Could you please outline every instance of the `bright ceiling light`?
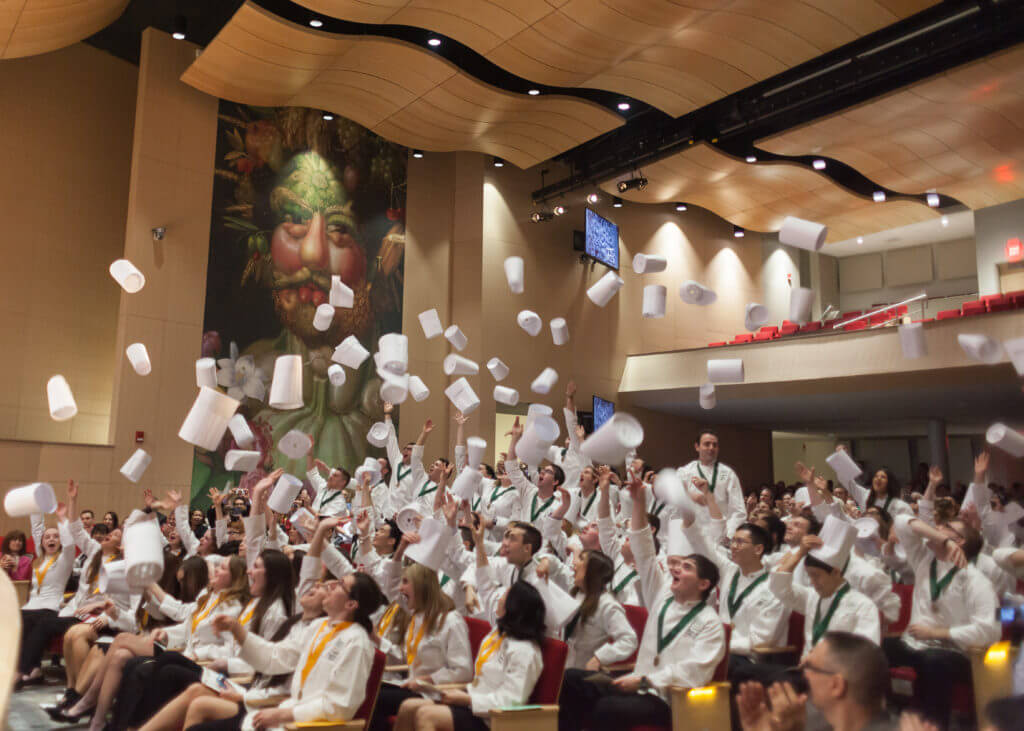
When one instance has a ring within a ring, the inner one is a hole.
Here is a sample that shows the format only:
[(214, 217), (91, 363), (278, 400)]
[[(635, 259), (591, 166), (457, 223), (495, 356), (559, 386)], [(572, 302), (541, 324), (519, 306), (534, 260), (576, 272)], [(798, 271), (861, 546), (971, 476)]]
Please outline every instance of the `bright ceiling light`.
[(947, 216), (942, 216), (940, 220), (941, 226), (944, 227), (948, 227), (949, 223), (949, 220)]
[(648, 180), (642, 176), (637, 177), (617, 182), (617, 189), (621, 194), (633, 189), (644, 190), (648, 184)]
[(745, 236), (745, 232), (743, 228), (738, 226), (734, 225), (733, 236), (736, 238), (742, 238)]
[(686, 204), (681, 202), (677, 202), (675, 205), (675, 210), (679, 212), (683, 212), (687, 210), (687, 208)]
[(185, 16), (179, 15), (174, 18), (173, 27), (172, 38), (176, 40), (186, 40), (187, 22)]
[(564, 205), (557, 205), (553, 207), (553, 211), (554, 215), (559, 216), (564, 215), (567, 209)]
[(927, 206), (935, 208), (939, 207), (940, 203), (940, 196), (936, 193), (927, 193), (926, 198)]
[(545, 222), (550, 220), (554, 217), (553, 213), (545, 211), (536, 211), (531, 216), (531, 221), (535, 223)]
[(812, 167), (816, 170), (822, 170), (826, 168), (826, 160), (818, 158), (812, 161)]
[(439, 38), (433, 37), (427, 40), (428, 45), (435, 48), (441, 45), (442, 41)]
[(629, 102), (625, 101), (621, 101), (617, 104), (617, 108), (621, 111), (628, 111), (631, 106)]
[(504, 166), (504, 160), (499, 157), (495, 156), (492, 161), (493, 167), (500, 168)]
[(331, 121), (334, 119), (334, 115), (328, 112), (324, 112), (322, 115), (322, 119), (325, 121)]
[(541, 93), (539, 89), (530, 89), (527, 91), (528, 95), (535, 96), (539, 95)]
[(745, 159), (747, 163), (756, 163), (757, 159), (756, 156), (752, 155), (747, 155)]
[(876, 190), (873, 194), (873, 198), (874, 202), (884, 202), (886, 199), (886, 193), (880, 190)]
[(864, 241), (864, 239), (862, 236), (858, 236), (856, 240), (856, 242), (858, 245), (862, 245)]
[(612, 206), (615, 208), (620, 208), (623, 206), (623, 202), (621, 198), (613, 196), (612, 199)]
[(600, 198), (599, 194), (595, 192), (591, 192), (593, 193), (588, 194), (587, 199), (586, 197), (587, 202), (591, 204), (595, 204), (599, 202)]
[(414, 149), (412, 152), (412, 157), (418, 159), (420, 159), (424, 157), (424, 155), (423, 151), (418, 149)]
[(324, 23), (321, 19), (317, 18), (313, 18), (309, 20), (309, 25), (314, 28), (318, 28), (322, 27)]

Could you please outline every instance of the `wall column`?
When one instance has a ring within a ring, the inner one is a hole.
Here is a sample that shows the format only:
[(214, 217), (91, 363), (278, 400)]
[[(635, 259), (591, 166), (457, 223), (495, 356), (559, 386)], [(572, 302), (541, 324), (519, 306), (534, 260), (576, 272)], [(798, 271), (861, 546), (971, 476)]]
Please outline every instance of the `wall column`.
[[(949, 472), (949, 464), (947, 444), (946, 424), (943, 419), (930, 419), (928, 423), (928, 434), (930, 465), (937, 465), (942, 469), (945, 481), (948, 485), (952, 485), (952, 478)], [(917, 465), (912, 465), (913, 470)]]

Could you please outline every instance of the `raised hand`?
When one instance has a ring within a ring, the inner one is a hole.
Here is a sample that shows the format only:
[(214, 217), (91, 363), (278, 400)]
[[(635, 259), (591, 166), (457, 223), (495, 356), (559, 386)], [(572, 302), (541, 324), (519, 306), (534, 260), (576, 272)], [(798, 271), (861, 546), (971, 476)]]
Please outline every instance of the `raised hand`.
[(79, 491), (79, 486), (77, 482), (70, 478), (68, 481), (67, 494), (67, 498), (72, 499), (77, 498)]
[(464, 425), (468, 421), (468, 417), (460, 411), (456, 410), (455, 414), (453, 416), (453, 420), (460, 426)]
[(394, 408), (392, 403), (388, 401), (383, 401), (383, 412), (385, 415), (389, 415), (393, 412), (393, 408)]
[(801, 542), (801, 551), (808, 552), (811, 550), (822, 547), (824, 544), (822, 540), (818, 535), (809, 534), (804, 536)]
[(566, 397), (570, 399), (574, 398), (577, 388), (575, 381), (571, 378), (566, 385)]
[(143, 491), (143, 497), (144, 503), (146, 507), (152, 509), (156, 500), (153, 494), (151, 489), (148, 488)]
[(556, 488), (560, 494), (561, 501), (558, 507), (553, 510), (551, 514), (552, 518), (560, 521), (564, 518), (570, 507), (572, 499), (568, 490), (564, 486), (560, 485)]
[(218, 489), (214, 487), (210, 487), (208, 493), (212, 503), (216, 506), (221, 505), (224, 499), (224, 495), (222, 495)]
[(797, 693), (789, 682), (773, 684), (768, 691), (772, 710), (771, 717), (771, 731), (796, 731), (803, 729), (806, 712), (807, 695)]
[(60, 502), (57, 507), (56, 511), (56, 515), (59, 522), (65, 522), (68, 517), (68, 507), (66, 503)]
[(741, 724), (743, 731), (771, 731), (771, 714), (767, 705), (767, 698), (764, 688), (758, 681), (747, 681), (740, 686), (736, 699)]
[(513, 423), (511, 430), (504, 435), (506, 436), (510, 436), (516, 439), (522, 436), (523, 432), (523, 428), (519, 421), (519, 417), (516, 416)]
[(813, 467), (809, 468), (801, 462), (797, 461), (794, 466), (798, 478), (802, 484), (807, 485), (811, 484), (813, 477)]
[(929, 470), (928, 477), (929, 482), (928, 486), (937, 488), (943, 479), (943, 473), (940, 467), (936, 465), (932, 465)]
[(431, 419), (427, 419), (424, 424), (422, 428), (422, 432), (424, 435), (428, 434), (432, 432), (434, 428), (434, 424)]
[(981, 484), (985, 483), (985, 476), (988, 470), (990, 458), (990, 454), (988, 450), (984, 450), (978, 454), (974, 461), (975, 482)]
[(173, 512), (182, 502), (182, 494), (180, 491), (171, 489), (167, 491), (165, 498), (165, 504), (170, 512)]

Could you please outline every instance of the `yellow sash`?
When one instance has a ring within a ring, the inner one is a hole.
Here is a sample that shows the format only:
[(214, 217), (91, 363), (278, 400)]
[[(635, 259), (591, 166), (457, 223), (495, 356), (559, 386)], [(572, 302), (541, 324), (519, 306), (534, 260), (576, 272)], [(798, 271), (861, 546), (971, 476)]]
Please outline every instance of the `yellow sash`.
[(379, 621), (376, 628), (378, 636), (383, 637), (390, 627), (399, 608), (397, 601), (389, 607)]
[(250, 603), (248, 607), (248, 611), (243, 614), (239, 621), (242, 626), (246, 626), (251, 620), (253, 616), (256, 606), (258, 602), (258, 599), (253, 599)]
[(503, 634), (492, 633), (484, 641), (478, 653), (475, 665), (475, 675), (480, 676), (483, 667), (489, 659), (501, 646), (505, 638)]
[(208, 616), (216, 606), (220, 604), (222, 597), (219, 593), (213, 602), (208, 602), (203, 611), (197, 610), (193, 613), (191, 629), (192, 633), (195, 633), (199, 623)]
[[(109, 563), (116, 559), (117, 559), (117, 554), (112, 554), (104, 559), (102, 563)], [(98, 580), (99, 578), (97, 573), (96, 583), (96, 587), (92, 591), (93, 595), (100, 593), (100, 590), (98, 586)]]
[(306, 682), (308, 676), (316, 664), (328, 643), (339, 633), (350, 626), (352, 622), (340, 622), (318, 642), (317, 641), (323, 631), (329, 625), (329, 620), (324, 620), (313, 639), (311, 644), (311, 648), (301, 672), (300, 681), (300, 693)]
[(405, 644), (407, 663), (411, 666), (415, 661), (418, 651), (419, 646), (423, 639), (426, 627), (426, 617), (424, 617), (417, 636), (413, 639), (415, 627), (415, 616), (410, 621), (406, 634)]
[(55, 555), (51, 557), (41, 569), (34, 569), (35, 576), (37, 581), (37, 591), (41, 589), (46, 576), (49, 570), (57, 560), (58, 556), (56, 553)]

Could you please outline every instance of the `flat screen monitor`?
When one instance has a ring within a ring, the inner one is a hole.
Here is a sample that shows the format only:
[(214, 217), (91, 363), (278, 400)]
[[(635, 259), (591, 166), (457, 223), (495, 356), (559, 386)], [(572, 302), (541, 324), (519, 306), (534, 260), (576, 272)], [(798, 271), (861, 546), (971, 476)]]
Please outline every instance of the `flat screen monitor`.
[(619, 266), (619, 240), (618, 227), (589, 208), (586, 210), (585, 243), (585, 251), (587, 255), (613, 269), (618, 270)]
[(593, 427), (594, 431), (600, 428), (614, 413), (614, 403), (606, 400), (594, 394), (593, 399)]

